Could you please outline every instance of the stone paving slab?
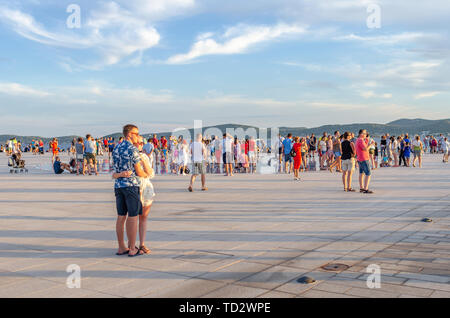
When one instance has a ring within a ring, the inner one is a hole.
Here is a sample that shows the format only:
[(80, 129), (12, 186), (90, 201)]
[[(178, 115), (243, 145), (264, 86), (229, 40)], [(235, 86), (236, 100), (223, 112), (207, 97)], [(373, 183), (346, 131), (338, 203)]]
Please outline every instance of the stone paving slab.
[[(327, 172), (302, 173), (302, 182), (294, 182), (289, 175), (236, 175), (230, 178), (219, 175), (207, 175), (208, 192), (196, 191), (192, 193), (187, 192), (188, 176), (156, 176), (153, 182), (157, 195), (150, 213), (147, 244), (152, 250), (152, 255), (130, 258), (116, 255), (115, 221), (116, 217), (111, 177), (106, 174), (95, 176), (55, 175), (37, 167), (49, 165), (50, 157), (25, 154), (25, 159), (30, 168), (29, 174), (10, 174), (6, 168), (6, 157), (0, 155), (0, 296), (9, 297), (295, 297), (450, 297), (450, 168), (441, 162), (441, 156), (424, 155), (424, 168), (382, 168), (374, 171), (372, 185), (375, 195), (342, 192), (340, 175)], [(381, 267), (381, 289), (367, 288), (367, 267), (373, 263)], [(81, 289), (67, 288), (66, 281), (69, 274), (66, 270), (71, 263), (81, 267)], [(351, 267), (341, 272), (324, 271), (320, 267), (331, 262), (342, 263)], [(318, 281), (310, 285), (298, 284), (297, 279), (304, 275), (314, 277)], [(419, 221), (424, 217), (431, 217), (434, 222), (426, 223)], [(352, 188), (358, 188), (356, 176)]]

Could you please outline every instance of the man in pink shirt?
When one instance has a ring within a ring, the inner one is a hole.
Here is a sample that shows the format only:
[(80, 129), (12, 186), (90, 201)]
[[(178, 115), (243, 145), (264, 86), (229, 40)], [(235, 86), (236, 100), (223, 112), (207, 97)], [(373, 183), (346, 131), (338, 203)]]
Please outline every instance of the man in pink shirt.
[(369, 185), (371, 177), (371, 172), (369, 160), (370, 158), (368, 149), (370, 145), (368, 143), (367, 136), (367, 132), (364, 128), (359, 131), (359, 136), (356, 142), (356, 151), (360, 174), (359, 178), (360, 190), (361, 193), (373, 193), (373, 191), (369, 190)]

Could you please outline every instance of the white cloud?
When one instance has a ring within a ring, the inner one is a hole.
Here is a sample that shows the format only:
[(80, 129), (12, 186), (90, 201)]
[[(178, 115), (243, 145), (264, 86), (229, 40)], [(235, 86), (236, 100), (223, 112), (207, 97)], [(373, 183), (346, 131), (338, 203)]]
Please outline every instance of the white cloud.
[(51, 95), (50, 93), (32, 88), (18, 83), (0, 83), (0, 93), (17, 96), (26, 96), (41, 97), (45, 97)]
[(414, 99), (419, 99), (431, 97), (435, 96), (441, 92), (438, 91), (435, 91), (431, 92), (426, 92), (418, 94), (414, 96)]
[(364, 91), (366, 92), (361, 92), (360, 95), (365, 98), (370, 98), (375, 96), (375, 93), (372, 91)]
[(364, 91), (360, 92), (360, 94), (361, 96), (367, 99), (368, 98), (383, 98), (387, 99), (392, 98), (392, 95), (393, 94), (389, 93), (378, 94), (373, 91)]
[[(135, 16), (133, 12), (128, 11), (115, 2), (107, 2), (97, 9), (91, 11), (81, 29), (77, 29), (82, 35), (78, 35), (68, 29), (66, 31), (54, 32), (48, 31), (46, 28), (36, 21), (34, 17), (21, 11), (0, 6), (0, 19), (9, 26), (16, 32), (27, 39), (48, 45), (68, 48), (81, 49), (96, 49), (102, 56), (101, 62), (96, 62), (89, 66), (92, 69), (99, 68), (105, 65), (112, 65), (136, 53), (140, 54), (144, 51), (157, 45), (160, 40), (160, 36), (156, 29), (144, 18)], [(66, 62), (60, 65), (67, 70), (70, 70)], [(139, 63), (139, 59), (135, 58), (132, 63)]]
[(271, 41), (291, 35), (298, 35), (306, 32), (305, 28), (296, 24), (290, 25), (282, 23), (272, 26), (267, 26), (263, 25), (255, 26), (240, 24), (236, 26), (228, 28), (221, 37), (222, 43), (218, 42), (218, 39), (213, 39), (213, 33), (203, 33), (192, 46), (189, 52), (185, 54), (181, 54), (170, 57), (166, 62), (170, 64), (180, 64), (190, 62), (202, 56), (211, 55), (237, 54), (246, 52), (251, 48), (258, 44)]
[(125, 0), (116, 1), (136, 15), (144, 17), (149, 20), (153, 22), (159, 21), (175, 16), (179, 15), (183, 15), (190, 12), (196, 8), (196, 1), (194, 0)]
[(362, 36), (354, 34), (345, 35), (341, 36), (337, 36), (333, 37), (333, 40), (340, 41), (355, 41), (373, 45), (393, 45), (401, 43), (419, 41), (417, 40), (426, 39), (437, 38), (440, 36), (435, 34), (429, 33), (428, 34), (421, 32), (404, 32), (404, 33), (384, 35), (372, 36)]

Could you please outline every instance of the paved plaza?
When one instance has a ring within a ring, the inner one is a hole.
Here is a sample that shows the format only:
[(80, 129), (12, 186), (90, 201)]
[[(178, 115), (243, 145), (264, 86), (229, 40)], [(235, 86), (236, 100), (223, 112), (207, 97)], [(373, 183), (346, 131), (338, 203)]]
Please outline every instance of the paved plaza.
[[(112, 178), (107, 173), (97, 176), (55, 175), (43, 168), (50, 163), (50, 158), (24, 155), (31, 172), (27, 174), (10, 174), (6, 166), (6, 156), (0, 155), (0, 297), (395, 297), (450, 297), (450, 166), (442, 163), (441, 155), (425, 155), (424, 168), (383, 168), (375, 170), (371, 187), (376, 194), (345, 193), (342, 189), (341, 174), (326, 172), (301, 173), (302, 182), (294, 182), (291, 175), (237, 175), (230, 177), (207, 175), (208, 192), (201, 192), (198, 179), (194, 193), (187, 192), (189, 176), (156, 176), (153, 182), (157, 196), (149, 216), (148, 245), (153, 254), (132, 258), (114, 255), (117, 250), (115, 231), (116, 214)], [(373, 263), (381, 268), (381, 288), (368, 289), (366, 267)], [(66, 281), (69, 274), (66, 270), (73, 263), (81, 268), (81, 288), (67, 288)], [(329, 263), (345, 264), (350, 268), (339, 271), (326, 271), (320, 267)], [(295, 281), (304, 275), (316, 279), (314, 284), (300, 284)], [(434, 222), (420, 222), (423, 217), (430, 217)], [(352, 187), (359, 189), (357, 174)]]

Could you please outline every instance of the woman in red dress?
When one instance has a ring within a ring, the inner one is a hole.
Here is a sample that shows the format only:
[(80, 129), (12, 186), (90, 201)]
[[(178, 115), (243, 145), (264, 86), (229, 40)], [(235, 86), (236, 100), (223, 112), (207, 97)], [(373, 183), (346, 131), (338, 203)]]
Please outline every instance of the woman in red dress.
[(300, 139), (299, 137), (295, 137), (294, 140), (294, 144), (292, 150), (293, 151), (297, 154), (295, 155), (297, 156), (293, 157), (294, 161), (294, 179), (295, 181), (299, 181), (300, 180), (299, 175), (299, 171), (302, 161), (301, 151), (302, 145), (299, 141)]

